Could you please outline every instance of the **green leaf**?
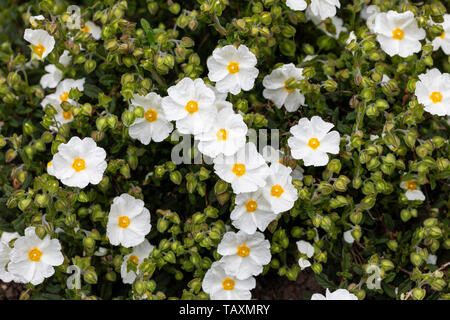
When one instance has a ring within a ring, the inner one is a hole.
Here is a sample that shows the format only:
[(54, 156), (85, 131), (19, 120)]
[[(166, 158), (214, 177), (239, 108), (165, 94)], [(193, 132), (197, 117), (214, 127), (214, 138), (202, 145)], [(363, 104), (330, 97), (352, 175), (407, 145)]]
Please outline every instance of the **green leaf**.
[(320, 273), (322, 274), (315, 274), (315, 277), (318, 284), (324, 288), (334, 289), (338, 287), (332, 282), (332, 281), (328, 279), (327, 275), (324, 273)]

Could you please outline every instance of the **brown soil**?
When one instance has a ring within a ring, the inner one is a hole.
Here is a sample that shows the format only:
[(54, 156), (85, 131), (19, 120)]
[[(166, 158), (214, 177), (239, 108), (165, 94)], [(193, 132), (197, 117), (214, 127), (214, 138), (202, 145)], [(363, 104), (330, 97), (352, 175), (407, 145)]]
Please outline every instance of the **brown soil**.
[(22, 284), (17, 284), (12, 282), (8, 283), (3, 283), (5, 282), (0, 281), (0, 300), (15, 300), (19, 299), (20, 295), (20, 294), (25, 288), (26, 287)]
[(314, 273), (310, 270), (303, 270), (299, 275), (296, 281), (289, 280), (285, 277), (281, 277), (276, 274), (270, 274), (263, 277), (257, 277), (257, 282), (256, 287), (252, 292), (252, 298), (260, 300), (302, 300), (306, 299), (305, 295), (309, 293), (308, 299), (311, 294), (316, 293), (321, 293), (324, 289), (315, 281)]

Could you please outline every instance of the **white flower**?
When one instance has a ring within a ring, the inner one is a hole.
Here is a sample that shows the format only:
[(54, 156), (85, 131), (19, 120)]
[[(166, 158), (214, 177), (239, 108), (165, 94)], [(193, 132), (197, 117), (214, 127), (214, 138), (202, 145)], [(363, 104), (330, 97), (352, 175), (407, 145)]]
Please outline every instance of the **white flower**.
[(47, 73), (41, 77), (40, 82), (42, 88), (55, 88), (63, 78), (63, 72), (57, 68), (54, 64), (50, 64), (45, 66), (45, 71), (47, 71)]
[[(72, 110), (64, 111), (62, 108), (60, 102), (60, 98), (55, 94), (52, 94), (48, 95), (42, 100), (41, 105), (44, 109), (49, 103), (56, 110), (56, 114), (53, 116), (57, 126), (59, 126), (63, 124), (72, 122), (74, 119), (73, 115), (71, 111)], [(57, 130), (57, 127), (51, 126), (49, 128)]]
[(200, 141), (198, 145), (199, 151), (208, 156), (214, 158), (220, 154), (224, 154), (226, 156), (230, 156), (234, 154), (246, 144), (246, 136), (248, 129), (246, 124), (245, 124), (241, 115), (234, 113), (233, 109), (227, 107), (219, 111), (212, 126), (209, 131), (196, 135), (195, 139)]
[(73, 101), (75, 100), (69, 99), (69, 94), (71, 89), (75, 89), (76, 88), (81, 92), (85, 91), (84, 90), (85, 77), (81, 79), (66, 79), (59, 83), (54, 94), (59, 98), (60, 102), (60, 103), (66, 101), (73, 105), (77, 104)]
[(241, 90), (248, 91), (254, 87), (254, 83), (259, 71), (255, 67), (257, 63), (257, 60), (254, 54), (244, 45), (240, 45), (238, 49), (232, 45), (228, 45), (222, 48), (217, 48), (213, 51), (212, 56), (208, 58), (207, 63), (209, 71), (208, 76), (211, 81), (216, 82), (216, 89), (220, 92), (229, 92), (235, 95), (240, 93)]
[(442, 34), (434, 39), (432, 42), (434, 49), (434, 51), (437, 51), (440, 47), (446, 55), (450, 55), (450, 14), (445, 14), (444, 17), (444, 22), (442, 23), (441, 24), (444, 30)]
[(27, 42), (31, 43), (31, 48), (34, 56), (41, 60), (45, 59), (50, 52), (54, 49), (55, 41), (54, 37), (50, 35), (47, 31), (39, 29), (37, 30), (25, 29), (24, 38)]
[(206, 273), (202, 283), (202, 287), (203, 291), (209, 294), (211, 300), (251, 300), (251, 294), (250, 290), (254, 289), (256, 285), (256, 281), (254, 277), (250, 277), (244, 280), (240, 280), (233, 276), (226, 273), (223, 267), (223, 263), (217, 261), (212, 264), (210, 268)]
[(291, 9), (297, 11), (303, 11), (307, 6), (307, 2), (306, 4), (305, 0), (286, 0), (286, 5)]
[(296, 242), (297, 247), (300, 253), (304, 254), (309, 258), (311, 258), (313, 256), (314, 252), (314, 248), (309, 242), (302, 240), (300, 240)]
[(3, 232), (0, 239), (0, 280), (4, 282), (11, 282), (9, 281), (21, 282), (20, 279), (6, 269), (7, 264), (10, 262), (10, 254), (12, 250), (9, 245), (9, 242), (20, 237), (20, 235), (16, 232), (13, 233)]
[(225, 272), (236, 277), (238, 280), (243, 280), (251, 276), (257, 276), (262, 272), (263, 266), (269, 263), (271, 259), (270, 246), (270, 242), (264, 238), (264, 234), (259, 232), (250, 235), (242, 231), (236, 232), (228, 232), (224, 234), (222, 239), (217, 248), (217, 252), (222, 256), (221, 260), (224, 264), (224, 268)]
[(270, 223), (278, 217), (272, 210), (270, 203), (265, 198), (261, 189), (251, 193), (241, 193), (235, 196), (235, 206), (230, 216), (233, 226), (249, 234), (254, 234), (257, 229), (264, 231)]
[(151, 230), (150, 213), (148, 209), (144, 207), (144, 202), (128, 194), (125, 193), (120, 196), (113, 199), (108, 219), (107, 228), (107, 236), (111, 244), (116, 245), (120, 244), (125, 247), (131, 247), (139, 245), (144, 241), (145, 237)]
[(418, 190), (418, 185), (416, 181), (412, 180), (407, 180), (409, 181), (405, 181), (401, 182), (400, 187), (406, 190), (407, 190), (405, 194), (408, 200), (412, 201), (415, 200), (421, 200), (421, 201), (425, 200), (425, 196), (422, 191)]
[(429, 264), (436, 265), (437, 260), (437, 256), (432, 254), (428, 254), (427, 260), (426, 263)]
[(415, 20), (413, 12), (409, 11), (402, 13), (398, 13), (391, 10), (386, 13), (378, 13), (375, 18), (375, 22), (374, 31), (377, 35), (377, 39), (381, 46), (381, 47), (388, 55), (393, 56), (397, 54), (404, 58), (420, 51), (422, 47), (419, 40), (423, 40), (426, 35), (424, 30), (419, 28), (416, 20)]
[(357, 39), (357, 38), (354, 32), (355, 31), (351, 31), (348, 38), (347, 38), (346, 42), (347, 46), (349, 44), (353, 41), (355, 41), (356, 43)]
[(355, 240), (352, 235), (351, 232), (354, 230), (352, 229), (349, 230), (344, 232), (343, 237), (345, 242), (350, 243), (348, 244), (353, 244)]
[[(286, 164), (284, 162), (286, 158), (283, 151), (277, 150), (271, 146), (268, 145), (264, 147), (262, 151), (262, 155), (267, 163), (272, 164), (277, 163), (282, 164)], [(304, 171), (300, 166), (296, 166), (294, 170), (291, 173), (291, 175), (292, 179), (297, 180), (303, 180), (303, 175)], [(292, 159), (289, 156), (288, 159)]]
[(334, 25), (335, 29), (335, 33), (332, 33), (327, 30), (327, 26), (325, 23), (321, 23), (319, 24), (319, 28), (326, 34), (331, 37), (338, 39), (341, 32), (346, 32), (349, 30), (344, 26), (343, 21), (341, 18), (335, 16), (330, 18), (333, 25)]
[(360, 15), (362, 19), (366, 20), (366, 23), (369, 29), (372, 33), (374, 32), (375, 20), (376, 15), (380, 12), (380, 10), (378, 6), (374, 5), (364, 5), (363, 9), (361, 10)]
[(107, 164), (105, 160), (106, 156), (106, 153), (104, 149), (99, 147), (92, 138), (85, 138), (82, 140), (78, 137), (72, 137), (67, 144), (59, 144), (58, 151), (54, 156), (52, 161), (53, 171), (54, 175), (64, 184), (68, 186), (82, 188), (86, 187), (89, 183), (96, 185), (102, 180), (104, 171), (106, 170)]
[(155, 142), (161, 142), (169, 136), (173, 129), (173, 124), (167, 120), (167, 119), (161, 105), (162, 98), (157, 94), (152, 92), (145, 96), (133, 95), (133, 99), (131, 101), (132, 109), (140, 105), (144, 110), (145, 114), (143, 118), (137, 118), (129, 128), (129, 134), (131, 138), (138, 139), (143, 145), (148, 145), (152, 140)]
[(167, 91), (169, 96), (162, 98), (162, 107), (168, 120), (175, 120), (178, 131), (183, 134), (198, 134), (209, 130), (217, 113), (217, 109), (215, 105), (215, 97), (214, 92), (205, 85), (202, 79), (193, 80), (186, 77), (177, 84), (171, 87)]
[(305, 98), (299, 89), (289, 89), (285, 86), (288, 80), (293, 79), (299, 81), (305, 78), (302, 75), (303, 68), (296, 68), (293, 63), (283, 65), (283, 66), (272, 71), (271, 74), (264, 77), (263, 82), (264, 87), (263, 96), (267, 99), (271, 99), (279, 110), (284, 105), (289, 112), (295, 112), (301, 105), (305, 105)]
[(63, 54), (60, 56), (59, 61), (62, 65), (66, 67), (70, 64), (71, 60), (70, 52), (68, 50), (64, 50)]
[(38, 15), (36, 16), (30, 16), (29, 21), (32, 27), (36, 27), (38, 23), (36, 22), (39, 21), (45, 21), (45, 17), (42, 15)]
[(292, 169), (283, 165), (279, 163), (273, 163), (270, 167), (270, 173), (266, 181), (266, 184), (263, 189), (264, 196), (268, 200), (271, 205), (272, 211), (277, 214), (283, 212), (290, 210), (294, 205), (298, 197), (298, 193), (296, 188), (292, 184)]
[(331, 293), (327, 287), (326, 292), (326, 296), (317, 293), (312, 295), (311, 300), (358, 300), (358, 299), (355, 295), (350, 293), (348, 290), (344, 289), (339, 289)]
[(97, 40), (101, 39), (101, 35), (102, 29), (91, 21), (86, 21), (84, 27), (79, 29), (81, 30), (80, 31), (87, 33), (90, 33), (95, 40)]
[(446, 116), (450, 115), (450, 74), (446, 73), (441, 74), (440, 70), (434, 68), (419, 76), (419, 80), (416, 84), (415, 95), (417, 96), (418, 102), (425, 106), (424, 110), (434, 115), (442, 116)]
[(328, 131), (335, 125), (324, 121), (318, 116), (312, 116), (311, 121), (306, 118), (300, 119), (298, 124), (290, 128), (290, 132), (294, 135), (288, 139), (288, 143), (291, 149), (292, 158), (304, 160), (304, 166), (323, 166), (327, 164), (329, 160), (327, 153), (335, 154), (339, 153), (340, 134), (336, 131)]
[(61, 245), (57, 239), (50, 239), (50, 235), (46, 235), (44, 239), (41, 240), (35, 233), (35, 227), (29, 227), (25, 229), (25, 235), (16, 240), (10, 255), (11, 261), (8, 265), (8, 271), (20, 277), (34, 285), (37, 285), (43, 282), (45, 278), (51, 277), (54, 273), (54, 266), (62, 265), (64, 258), (61, 252)]
[(311, 0), (310, 9), (312, 13), (316, 16), (320, 16), (320, 20), (324, 20), (329, 17), (334, 17), (336, 14), (336, 7), (340, 9), (340, 4), (339, 0)]
[(234, 193), (251, 192), (256, 191), (259, 187), (263, 187), (266, 183), (266, 179), (269, 174), (269, 169), (263, 157), (258, 152), (254, 143), (249, 142), (235, 154), (231, 156), (220, 155), (214, 159), (214, 169), (216, 174), (223, 180), (231, 184)]
[(129, 260), (133, 261), (137, 265), (137, 269), (144, 261), (144, 259), (148, 258), (150, 254), (153, 250), (154, 246), (150, 244), (148, 240), (144, 238), (144, 241), (138, 245), (134, 247), (132, 252), (124, 257), (121, 267), (121, 276), (124, 284), (132, 284), (135, 280), (137, 276), (136, 271), (131, 270), (127, 273), (127, 265)]
[(47, 172), (48, 174), (53, 176), (55, 175), (54, 170), (54, 169), (53, 165), (51, 161), (49, 161), (46, 166)]

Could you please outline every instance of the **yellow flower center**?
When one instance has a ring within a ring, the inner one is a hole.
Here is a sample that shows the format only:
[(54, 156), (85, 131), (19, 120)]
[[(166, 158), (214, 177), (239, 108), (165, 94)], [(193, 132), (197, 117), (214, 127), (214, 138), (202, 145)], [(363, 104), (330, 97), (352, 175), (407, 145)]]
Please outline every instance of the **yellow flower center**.
[(417, 183), (414, 181), (408, 181), (406, 184), (406, 188), (410, 191), (415, 191), (417, 188)]
[(72, 112), (70, 111), (63, 111), (63, 113), (62, 114), (64, 119), (66, 120), (70, 120), (72, 117)]
[(310, 139), (309, 139), (308, 143), (308, 147), (309, 147), (314, 150), (316, 150), (320, 145), (320, 143), (318, 139), (316, 138), (312, 138)]
[(188, 113), (193, 114), (197, 112), (198, 110), (198, 103), (196, 101), (190, 100), (186, 105), (185, 109)]
[(73, 163), (72, 166), (73, 169), (77, 172), (78, 172), (82, 171), (86, 169), (86, 165), (84, 160), (80, 158), (76, 158)]
[(432, 101), (434, 104), (442, 102), (442, 98), (443, 98), (442, 94), (439, 92), (432, 92), (429, 97)]
[(86, 32), (86, 33), (90, 31), (90, 27), (87, 25), (84, 26), (84, 27), (80, 29), (82, 32)]
[(223, 141), (227, 140), (228, 133), (225, 129), (221, 128), (223, 129), (218, 130), (216, 134), (217, 138), (219, 141)]
[(52, 162), (51, 161), (47, 163), (47, 167), (51, 167), (52, 166)]
[(229, 278), (226, 278), (222, 283), (223, 289), (229, 291), (229, 290), (233, 290), (234, 289), (235, 281)]
[(33, 47), (33, 52), (40, 57), (42, 57), (42, 56), (46, 49), (45, 48), (42, 44), (39, 44)]
[(257, 204), (258, 203), (253, 200), (249, 200), (245, 205), (247, 212), (254, 212), (256, 211), (258, 206)]
[(294, 92), (294, 89), (288, 89), (286, 85), (286, 80), (283, 85), (285, 92), (286, 90), (289, 94), (290, 93)]
[(237, 255), (244, 258), (248, 256), (250, 253), (250, 248), (249, 248), (244, 244), (240, 246), (237, 249)]
[(133, 255), (132, 254), (129, 258), (129, 260), (133, 261), (136, 265), (138, 264), (139, 260), (137, 256)]
[(41, 257), (43, 253), (40, 250), (36, 248), (34, 248), (28, 252), (29, 259), (34, 262), (39, 262)]
[(273, 187), (272, 185), (271, 192), (271, 196), (273, 196), (279, 198), (280, 198), (283, 193), (284, 193), (284, 189), (279, 185), (274, 185)]
[(145, 114), (145, 118), (149, 123), (157, 121), (157, 118), (158, 112), (152, 109), (148, 109)]
[(130, 222), (129, 218), (126, 216), (122, 216), (118, 218), (118, 226), (124, 229), (125, 229), (129, 226)]
[(244, 164), (235, 163), (233, 167), (232, 171), (236, 176), (240, 177), (246, 173), (246, 168)]
[(398, 28), (396, 28), (396, 29), (392, 31), (393, 37), (393, 39), (398, 40), (402, 40), (404, 37), (404, 31), (402, 29)]
[(236, 62), (231, 61), (227, 67), (227, 70), (232, 74), (238, 73), (240, 71), (239, 64), (240, 63)]
[(63, 102), (68, 100), (69, 96), (69, 93), (67, 92), (63, 92), (60, 96), (60, 100)]
[(441, 39), (445, 39), (444, 38), (446, 34), (444, 31), (440, 36)]

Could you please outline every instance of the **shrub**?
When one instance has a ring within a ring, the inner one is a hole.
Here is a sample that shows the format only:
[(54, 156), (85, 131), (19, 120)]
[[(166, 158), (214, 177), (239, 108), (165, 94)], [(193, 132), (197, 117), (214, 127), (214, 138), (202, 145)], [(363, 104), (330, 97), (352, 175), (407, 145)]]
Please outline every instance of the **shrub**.
[[(45, 0), (18, 4), (6, 0), (0, 8), (0, 130), (0, 180), (1, 280), (27, 283), (21, 299), (202, 299), (249, 298), (257, 280), (272, 273), (294, 281), (310, 267), (327, 298), (394, 299), (448, 299), (449, 181), (450, 49), (450, 21), (447, 2), (417, 3), (397, 0), (340, 0), (317, 11), (317, 1), (285, 0), (82, 1), (74, 8), (67, 1)], [(280, 147), (261, 148), (272, 137)], [(239, 285), (249, 292), (234, 293), (234, 285)], [(224, 287), (217, 291), (214, 284)]]

